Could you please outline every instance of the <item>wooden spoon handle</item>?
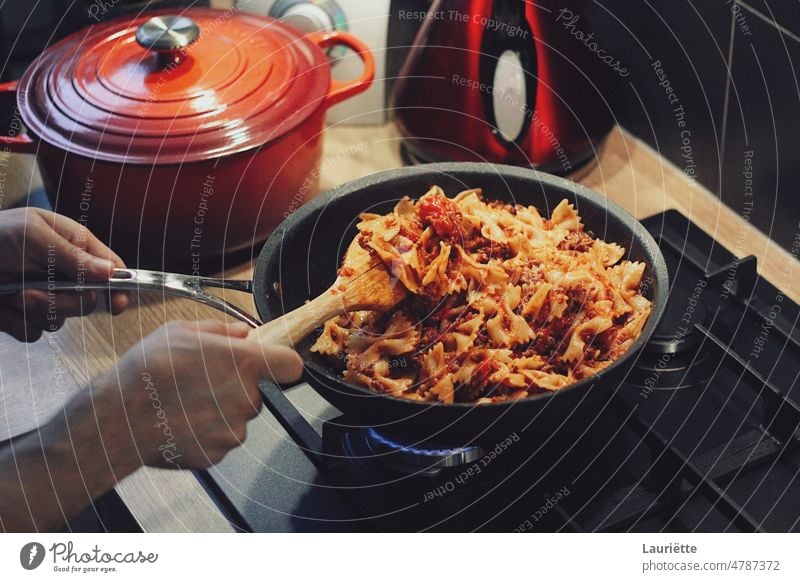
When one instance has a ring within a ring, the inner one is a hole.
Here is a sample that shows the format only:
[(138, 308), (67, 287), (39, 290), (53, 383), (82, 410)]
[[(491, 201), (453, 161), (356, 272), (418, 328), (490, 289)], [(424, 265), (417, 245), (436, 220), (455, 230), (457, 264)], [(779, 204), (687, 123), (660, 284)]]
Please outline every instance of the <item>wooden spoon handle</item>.
[(325, 322), (335, 316), (346, 312), (342, 294), (328, 290), (321, 295), (313, 299), (296, 309), (276, 319), (270, 321), (252, 330), (247, 337), (263, 344), (274, 344), (292, 347)]

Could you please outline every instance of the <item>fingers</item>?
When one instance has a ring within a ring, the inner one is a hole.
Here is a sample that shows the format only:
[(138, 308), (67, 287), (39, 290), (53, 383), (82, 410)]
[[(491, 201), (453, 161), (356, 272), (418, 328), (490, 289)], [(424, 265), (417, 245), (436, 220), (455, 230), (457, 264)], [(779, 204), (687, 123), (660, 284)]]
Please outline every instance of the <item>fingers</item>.
[(111, 291), (107, 290), (102, 291), (105, 302), (104, 304), (110, 314), (115, 316), (120, 314), (125, 311), (130, 304), (130, 294), (125, 291)]
[[(59, 260), (58, 255), (59, 248), (56, 249), (56, 268), (63, 273), (72, 277), (78, 277), (81, 270), (87, 281), (104, 281), (112, 276), (115, 268), (125, 268), (125, 262), (88, 229), (70, 218), (57, 214), (48, 214), (44, 217), (51, 222), (54, 235), (66, 241), (71, 248), (61, 246), (61, 252), (66, 254), (66, 258)], [(127, 309), (130, 302), (130, 296), (124, 292), (117, 291), (108, 294), (108, 309), (111, 315), (118, 315)]]
[[(301, 377), (303, 368), (302, 358), (294, 351), (288, 347), (268, 345), (263, 346), (246, 338), (251, 328), (243, 322), (230, 323), (214, 320), (196, 322), (198, 332), (212, 334), (208, 337), (201, 338), (204, 352), (215, 345), (214, 336), (225, 336), (224, 343), (218, 346), (222, 349), (230, 351), (233, 357), (232, 365), (244, 380), (249, 383), (249, 375), (254, 374), (256, 379), (270, 379), (278, 383), (284, 383), (296, 381)], [(256, 388), (250, 395), (254, 403), (260, 408), (261, 397)]]
[[(261, 355), (263, 365), (262, 370), (263, 374), (261, 377), (272, 380), (278, 383), (284, 383), (293, 382), (299, 380), (302, 374), (303, 368), (303, 362), (298, 353), (290, 348), (276, 345), (264, 345), (256, 344), (258, 350)], [(245, 340), (252, 344), (256, 343), (249, 340)]]
[(48, 233), (47, 248), (47, 261), (52, 261), (57, 271), (75, 280), (83, 278), (87, 280), (100, 281), (106, 280), (111, 277), (115, 266), (112, 261), (91, 255), (78, 246), (56, 233), (52, 233), (52, 236)]
[(250, 342), (245, 339), (250, 327), (239, 323), (229, 323), (213, 320), (207, 320), (187, 324), (199, 332), (198, 336), (200, 356), (214, 392), (222, 408), (233, 414), (232, 418), (243, 415), (248, 419), (256, 417), (262, 406), (262, 400), (257, 381), (263, 378), (260, 355), (253, 350)]
[(6, 305), (0, 305), (0, 330), (4, 331), (19, 341), (24, 342), (35, 342), (42, 336), (42, 330), (34, 325), (32, 321), (27, 321), (14, 307)]
[(243, 322), (237, 322), (231, 323), (218, 320), (201, 320), (196, 322), (196, 330), (203, 333), (208, 333), (237, 338), (246, 338), (251, 328), (249, 325)]
[(28, 321), (40, 329), (46, 331), (55, 331), (60, 328), (68, 317), (87, 315), (97, 307), (97, 296), (92, 290), (81, 293), (62, 292), (49, 294), (48, 292), (41, 290), (28, 289), (16, 295), (14, 299), (14, 305), (20, 313), (24, 314)]
[(71, 219), (65, 216), (58, 214), (53, 214), (53, 227), (55, 231), (72, 244), (83, 249), (90, 255), (94, 257), (110, 261), (115, 268), (125, 268), (125, 263), (119, 256), (85, 227)]
[[(32, 229), (30, 255), (33, 260), (41, 264), (43, 261), (52, 262), (57, 270), (67, 276), (76, 279), (84, 277), (88, 280), (107, 280), (112, 274), (115, 267), (124, 267), (123, 261), (86, 228), (73, 220), (55, 213), (43, 211), (36, 211), (39, 218), (38, 227)], [(40, 255), (33, 258), (32, 254)]]
[(252, 328), (244, 322), (228, 323), (214, 320), (197, 321), (197, 331), (222, 335), (244, 341), (230, 342), (231, 349), (243, 351), (243, 357), (254, 358), (260, 363), (258, 370), (259, 378), (270, 379), (279, 383), (284, 383), (296, 381), (302, 376), (303, 364), (302, 360), (297, 352), (287, 347), (275, 345), (262, 345), (246, 339)]
[(78, 315), (88, 314), (95, 309), (97, 300), (96, 293), (89, 291), (81, 294), (73, 293), (57, 293), (49, 294), (42, 290), (28, 289), (0, 304), (0, 328), (20, 341), (31, 342), (38, 340), (43, 331), (54, 332), (62, 327), (67, 317)]
[(124, 311), (130, 303), (130, 298), (128, 293), (124, 292), (112, 292), (108, 302), (109, 310), (112, 315), (118, 315)]

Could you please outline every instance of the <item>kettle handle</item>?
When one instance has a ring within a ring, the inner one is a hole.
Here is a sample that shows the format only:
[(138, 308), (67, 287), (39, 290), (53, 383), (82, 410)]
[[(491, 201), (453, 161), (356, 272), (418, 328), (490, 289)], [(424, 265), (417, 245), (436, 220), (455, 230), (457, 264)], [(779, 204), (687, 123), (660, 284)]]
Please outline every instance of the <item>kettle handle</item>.
[(368, 88), (374, 78), (375, 66), (374, 58), (370, 49), (366, 44), (351, 34), (340, 31), (315, 32), (305, 37), (322, 49), (326, 49), (336, 45), (343, 45), (353, 50), (363, 62), (363, 70), (360, 76), (354, 79), (346, 81), (341, 81), (331, 78), (330, 86), (324, 100), (324, 106), (328, 108), (346, 99), (364, 91)]
[[(7, 149), (5, 150), (18, 154), (35, 154), (38, 147), (38, 142), (34, 140), (27, 134), (23, 133), (15, 135), (8, 135), (0, 136), (0, 144), (3, 144)], [(16, 94), (18, 86), (18, 80), (8, 82), (0, 83), (0, 94), (5, 93), (11, 93)]]

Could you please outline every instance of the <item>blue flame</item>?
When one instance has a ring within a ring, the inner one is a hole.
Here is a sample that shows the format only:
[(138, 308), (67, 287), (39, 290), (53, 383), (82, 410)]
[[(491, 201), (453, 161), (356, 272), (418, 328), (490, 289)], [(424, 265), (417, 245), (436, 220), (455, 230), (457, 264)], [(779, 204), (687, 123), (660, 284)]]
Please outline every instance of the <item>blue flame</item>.
[(452, 448), (423, 448), (405, 445), (396, 441), (390, 439), (380, 434), (373, 428), (368, 428), (367, 431), (369, 438), (381, 443), (393, 450), (407, 452), (416, 455), (420, 455), (434, 457), (442, 457), (469, 452), (478, 448), (475, 446)]

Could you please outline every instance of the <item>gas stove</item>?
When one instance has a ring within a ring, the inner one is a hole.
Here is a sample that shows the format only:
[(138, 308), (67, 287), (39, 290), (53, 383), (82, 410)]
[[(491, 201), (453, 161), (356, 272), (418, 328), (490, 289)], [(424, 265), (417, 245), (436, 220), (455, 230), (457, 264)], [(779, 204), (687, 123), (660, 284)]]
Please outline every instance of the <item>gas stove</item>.
[[(590, 423), (571, 439), (531, 440), (524, 431), (512, 432), (493, 445), (467, 446), (461, 443), (409, 443), (380, 429), (355, 426), (305, 384), (283, 389), (267, 383), (262, 386), (266, 408), (251, 426), (248, 440), (215, 468), (196, 474), (234, 526), (245, 531), (731, 531), (800, 531), (800, 450), (797, 443), (800, 420), (800, 338), (798, 306), (773, 285), (757, 276), (755, 257), (736, 258), (677, 211), (668, 211), (642, 221), (658, 241), (668, 264), (671, 286), (666, 315), (632, 371)], [(790, 263), (785, 272), (787, 279), (799, 265)]]

